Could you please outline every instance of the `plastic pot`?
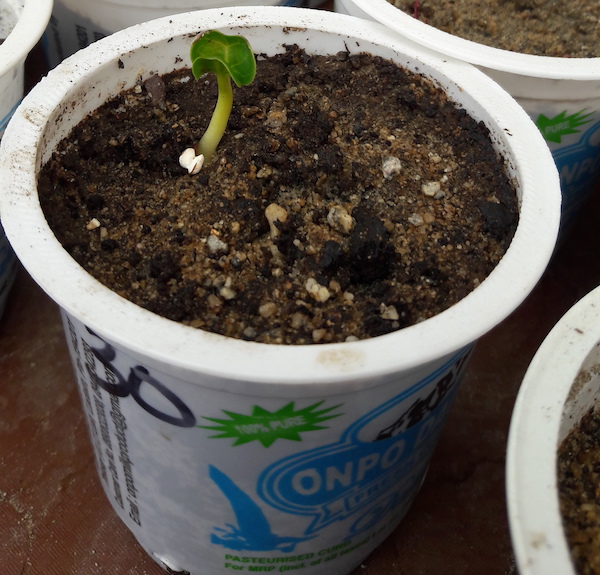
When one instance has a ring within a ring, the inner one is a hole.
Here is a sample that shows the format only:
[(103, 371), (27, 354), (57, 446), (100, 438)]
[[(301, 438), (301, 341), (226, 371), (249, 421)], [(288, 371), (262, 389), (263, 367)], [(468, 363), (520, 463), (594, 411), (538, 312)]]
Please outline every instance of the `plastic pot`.
[(536, 56), (494, 48), (458, 37), (430, 26), (395, 7), (387, 0), (335, 0), (336, 11), (381, 22), (399, 34), (442, 54), (474, 64), (505, 88), (525, 109), (539, 128), (551, 150), (560, 173), (563, 202), (562, 228), (566, 231), (573, 225), (581, 207), (600, 180), (600, 58), (567, 58)]
[(545, 575), (552, 573), (576, 575), (563, 527), (560, 510), (557, 475), (558, 447), (600, 397), (600, 288), (596, 288), (571, 308), (555, 326), (539, 348), (528, 369), (519, 392), (511, 420), (507, 459), (507, 493), (511, 535), (519, 570), (522, 575)]
[(4, 40), (0, 45), (0, 138), (13, 112), (23, 97), (24, 89), (24, 68), (25, 60), (31, 50), (41, 38), (49, 21), (52, 8), (52, 0), (28, 0), (24, 1), (8, 0), (0, 0), (0, 39)]
[[(9, 120), (24, 95), (24, 67), (27, 56), (40, 39), (49, 20), (52, 7), (52, 0), (28, 0), (24, 1), (8, 0), (0, 0), (0, 39), (4, 39), (0, 46), (0, 139)], [(0, 318), (5, 308), (7, 297), (16, 275), (17, 261), (0, 225)]]
[[(560, 218), (560, 185), (551, 155), (527, 114), (507, 93), (480, 71), (463, 62), (449, 62), (404, 40), (381, 25), (332, 13), (281, 7), (211, 9), (164, 18), (121, 31), (78, 52), (55, 69), (27, 96), (7, 130), (0, 157), (0, 201), (6, 232), (25, 268), (62, 310), (66, 334), (88, 422), (101, 482), (114, 508), (149, 554), (173, 572), (213, 575), (242, 571), (293, 571), (312, 575), (348, 573), (397, 526), (416, 494), (475, 341), (514, 310), (538, 281), (553, 251)], [(272, 54), (295, 42), (310, 53), (371, 52), (430, 78), (471, 115), (489, 127), (493, 141), (518, 187), (520, 219), (513, 241), (499, 265), (471, 294), (439, 315), (408, 328), (369, 340), (322, 345), (278, 346), (232, 339), (184, 326), (151, 313), (116, 295), (83, 270), (58, 243), (45, 221), (36, 193), (36, 174), (60, 140), (88, 113), (112, 96), (135, 85), (140, 74), (165, 73), (186, 65), (191, 39), (208, 28), (244, 34), (257, 53)]]

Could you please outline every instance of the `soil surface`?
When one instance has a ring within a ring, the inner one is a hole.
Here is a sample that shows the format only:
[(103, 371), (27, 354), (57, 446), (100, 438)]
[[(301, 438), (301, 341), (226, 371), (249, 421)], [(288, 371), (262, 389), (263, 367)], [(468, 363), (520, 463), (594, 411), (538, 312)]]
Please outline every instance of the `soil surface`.
[(86, 270), (124, 297), (170, 319), (229, 336), (269, 343), (302, 344), (362, 339), (385, 334), (435, 315), (463, 298), (487, 276), (505, 253), (517, 224), (516, 193), (503, 161), (492, 148), (487, 129), (454, 105), (431, 82), (382, 59), (344, 53), (331, 57), (313, 57), (294, 47), (274, 58), (257, 57), (257, 77), (250, 86), (234, 89), (234, 107), (225, 136), (211, 164), (191, 176), (178, 163), (179, 154), (202, 136), (217, 97), (214, 75), (195, 81), (188, 70), (146, 80), (103, 106), (74, 130), (40, 173), (41, 206), (61, 243)]
[(581, 575), (598, 575), (600, 571), (600, 414), (592, 409), (582, 419), (579, 425), (574, 428), (560, 446), (558, 457), (558, 479), (561, 510), (565, 531), (577, 573)]
[(395, 6), (436, 28), (460, 37), (486, 45), (511, 51), (535, 55), (585, 58), (600, 57), (600, 0), (388, 0)]

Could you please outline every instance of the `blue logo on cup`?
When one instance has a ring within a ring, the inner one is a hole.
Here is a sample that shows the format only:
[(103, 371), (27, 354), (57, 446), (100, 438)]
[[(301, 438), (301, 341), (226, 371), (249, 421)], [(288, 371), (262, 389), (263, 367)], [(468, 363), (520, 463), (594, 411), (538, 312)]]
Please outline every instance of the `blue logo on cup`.
[(600, 122), (597, 122), (586, 131), (577, 143), (554, 150), (553, 155), (559, 172), (563, 194), (563, 222), (569, 223), (582, 205), (593, 185), (600, 177)]
[(231, 478), (214, 466), (210, 466), (209, 475), (228, 499), (238, 522), (238, 526), (215, 527), (211, 541), (233, 550), (265, 551), (275, 549), (291, 552), (299, 542), (316, 536), (319, 531), (336, 522), (353, 517), (347, 539), (373, 527), (391, 513), (406, 505), (420, 484), (455, 390), (464, 370), (470, 352), (469, 348), (463, 350), (438, 370), (402, 393), (360, 418), (346, 429), (337, 442), (289, 456), (268, 466), (259, 477), (257, 491), (262, 500), (283, 513), (313, 518), (301, 537), (286, 537), (273, 533), (266, 517), (256, 501), (237, 486)]

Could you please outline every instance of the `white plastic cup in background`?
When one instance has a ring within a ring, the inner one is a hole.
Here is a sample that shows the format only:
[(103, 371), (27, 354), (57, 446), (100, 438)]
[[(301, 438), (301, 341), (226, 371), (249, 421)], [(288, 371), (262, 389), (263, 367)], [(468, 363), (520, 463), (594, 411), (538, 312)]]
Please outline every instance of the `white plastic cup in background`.
[[(52, 7), (52, 0), (0, 0), (0, 38), (4, 39), (0, 46), (0, 140), (6, 126), (23, 97), (24, 91), (24, 73), (25, 61), (29, 53), (41, 38), (49, 20)], [(0, 318), (4, 311), (8, 294), (15, 280), (17, 263), (13, 252), (0, 225)]]
[(559, 446), (581, 419), (600, 399), (600, 288), (596, 288), (581, 300), (557, 323), (538, 350), (527, 371), (520, 389), (511, 420), (507, 454), (507, 496), (511, 535), (519, 573), (523, 575), (546, 575), (553, 573), (572, 575), (576, 573), (565, 534), (560, 509), (557, 472)]
[[(467, 363), (473, 343), (513, 311), (536, 284), (552, 255), (560, 218), (560, 186), (552, 157), (526, 113), (507, 93), (479, 70), (463, 62), (446, 60), (403, 39), (379, 24), (328, 12), (280, 7), (241, 7), (187, 13), (149, 22), (114, 34), (74, 54), (55, 69), (26, 97), (6, 132), (0, 156), (0, 207), (5, 213), (5, 229), (24, 267), (60, 307), (103, 488), (117, 513), (155, 560), (172, 571), (197, 575), (225, 575), (237, 571), (290, 571), (306, 575), (342, 575), (350, 572), (396, 527), (415, 497)], [(49, 229), (36, 195), (37, 172), (61, 140), (85, 116), (109, 98), (136, 84), (140, 74), (163, 74), (188, 64), (189, 44), (195, 35), (210, 28), (245, 35), (257, 53), (273, 54), (294, 43), (312, 53), (367, 52), (384, 57), (429, 78), (478, 121), (484, 122), (518, 187), (520, 217), (515, 236), (502, 261), (472, 293), (439, 315), (397, 332), (361, 341), (319, 345), (268, 345), (234, 339), (192, 328), (155, 315), (118, 296), (83, 270), (62, 247)]]
[[(24, 81), (23, 66), (19, 64), (20, 58), (11, 58), (7, 49), (0, 45), (0, 138), (14, 110), (22, 98)], [(11, 0), (0, 0), (0, 40), (4, 43), (14, 28), (23, 10), (22, 4)], [(15, 64), (11, 63), (16, 60)]]
[(529, 55), (495, 48), (464, 39), (432, 27), (397, 8), (386, 0), (335, 0), (335, 11), (381, 22), (399, 34), (440, 53), (474, 64), (504, 87), (524, 108), (538, 127), (552, 153), (560, 174), (563, 197), (562, 229), (566, 231), (573, 226), (577, 215), (590, 194), (600, 183), (600, 58), (564, 58)]
[(0, 138), (15, 109), (22, 99), (24, 91), (24, 64), (29, 53), (41, 38), (49, 21), (52, 8), (52, 0), (0, 0), (0, 16), (2, 20), (0, 27), (0, 38), (8, 35), (0, 47)]
[(242, 6), (264, 5), (271, 6), (279, 5), (294, 6), (305, 5), (306, 0), (55, 0), (49, 28), (46, 37), (45, 47), (50, 68), (55, 67), (65, 58), (95, 41), (119, 30), (142, 22), (173, 14), (202, 9), (219, 8), (233, 5)]

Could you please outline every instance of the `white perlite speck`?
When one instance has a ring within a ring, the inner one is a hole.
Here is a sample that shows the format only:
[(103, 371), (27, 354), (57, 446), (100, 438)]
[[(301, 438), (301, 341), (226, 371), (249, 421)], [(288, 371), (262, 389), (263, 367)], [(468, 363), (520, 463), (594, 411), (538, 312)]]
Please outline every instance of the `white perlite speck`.
[(399, 158), (392, 156), (387, 156), (382, 163), (382, 168), (383, 174), (385, 179), (392, 179), (393, 175), (400, 172), (402, 168), (401, 162)]
[(330, 297), (330, 293), (327, 287), (323, 286), (317, 282), (314, 278), (309, 278), (305, 284), (305, 288), (310, 295), (317, 301), (321, 302), (325, 302)]
[(422, 184), (421, 190), (425, 196), (431, 197), (435, 197), (441, 189), (441, 183), (436, 181), (426, 182), (426, 183)]
[(86, 226), (86, 229), (91, 231), (96, 229), (100, 227), (101, 225), (98, 219), (94, 218), (92, 218), (88, 223)]
[(228, 244), (224, 242), (214, 234), (210, 234), (207, 239), (207, 245), (210, 253), (214, 254), (221, 253), (226, 253), (230, 250)]
[(380, 305), (380, 318), (387, 320), (395, 321), (399, 319), (399, 315), (394, 305), (386, 306), (383, 302)]
[(415, 226), (419, 226), (423, 225), (424, 221), (423, 217), (420, 215), (415, 213), (410, 216), (409, 216), (408, 220), (411, 224)]
[(278, 222), (284, 223), (287, 221), (288, 215), (287, 211), (282, 207), (274, 203), (270, 203), (265, 210), (265, 216), (269, 224), (270, 228), (270, 234), (272, 239), (279, 237), (280, 231), (275, 223)]
[(342, 233), (346, 234), (350, 232), (354, 225), (354, 220), (348, 211), (342, 206), (337, 205), (332, 207), (329, 211), (327, 217), (327, 221), (331, 228)]

